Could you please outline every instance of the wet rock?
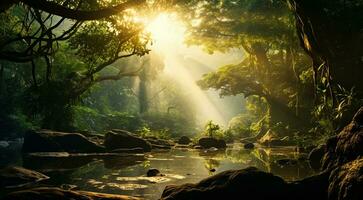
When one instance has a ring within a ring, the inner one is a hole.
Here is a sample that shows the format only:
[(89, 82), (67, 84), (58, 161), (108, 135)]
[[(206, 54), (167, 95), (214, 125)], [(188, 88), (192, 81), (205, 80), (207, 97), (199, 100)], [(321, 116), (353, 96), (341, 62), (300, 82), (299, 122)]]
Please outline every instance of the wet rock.
[(263, 172), (252, 167), (240, 170), (233, 170), (225, 171), (205, 179), (196, 184), (186, 184), (178, 186), (167, 186), (162, 195), (162, 200), (173, 200), (171, 199), (179, 200), (202, 199), (242, 199), (240, 198), (247, 199), (261, 200), (272, 199), (287, 199), (286, 191), (288, 191), (288, 184), (282, 179), (269, 173)]
[(27, 186), (44, 180), (49, 179), (49, 177), (45, 175), (38, 172), (20, 167), (16, 167), (12, 166), (14, 167), (8, 167), (0, 170), (0, 187), (3, 188), (13, 188)]
[(155, 168), (152, 168), (148, 170), (147, 173), (147, 177), (152, 177), (160, 175), (160, 171), (159, 170)]
[(137, 137), (133, 135), (129, 132), (125, 131), (116, 133), (112, 131), (110, 131), (106, 134), (104, 144), (107, 150), (111, 151), (117, 149), (128, 148), (126, 149), (137, 148), (141, 148), (145, 151), (143, 152), (147, 152), (151, 151), (151, 144), (145, 140), (141, 138)]
[(199, 145), (195, 145), (194, 148), (195, 149), (204, 149)]
[(290, 182), (289, 184), (290, 190), (285, 192), (290, 193), (290, 198), (286, 198), (289, 200), (291, 199), (298, 200), (327, 200), (328, 196), (327, 192), (328, 188), (328, 181), (330, 173), (330, 171), (326, 171), (319, 174), (305, 178), (301, 180), (295, 181)]
[(26, 190), (19, 191), (11, 193), (5, 196), (2, 200), (139, 200), (139, 198), (122, 195), (109, 194), (92, 192), (84, 191), (80, 191), (64, 190), (59, 188), (47, 187), (40, 187), (38, 188), (34, 188)]
[(309, 153), (308, 157), (309, 163), (312, 169), (317, 170), (321, 169), (322, 163), (322, 159), (325, 153), (326, 146), (325, 145), (321, 145), (315, 148)]
[(204, 153), (213, 153), (218, 151), (219, 149), (215, 147), (211, 147), (211, 148), (206, 149), (205, 148)]
[(182, 138), (181, 136), (177, 142), (179, 144), (181, 144), (186, 145), (191, 143), (192, 142), (190, 138), (186, 136), (182, 136)]
[(329, 180), (329, 185), (328, 192), (329, 200), (361, 200), (363, 193), (362, 188), (363, 190), (363, 158), (361, 158), (337, 168), (331, 173)]
[(59, 132), (48, 130), (41, 130), (37, 131), (28, 131), (25, 135), (22, 151), (26, 153), (33, 152), (61, 152), (82, 153), (105, 152), (105, 150), (102, 146), (98, 145), (79, 133), (69, 133)]
[(330, 138), (327, 142), (326, 148), (326, 152), (323, 158), (323, 169), (327, 169), (337, 167), (354, 160), (363, 155), (363, 107), (361, 107), (354, 117), (350, 124), (345, 127), (337, 136)]
[[(133, 136), (138, 137), (140, 137), (136, 134), (125, 130), (119, 129), (112, 129), (111, 131), (118, 134), (122, 134), (126, 133)], [(156, 137), (151, 137), (154, 138)]]
[(135, 153), (144, 153), (144, 149), (140, 147), (135, 147), (137, 148), (123, 148), (115, 149), (110, 152), (115, 153), (132, 153), (130, 154)]
[(247, 149), (253, 149), (254, 148), (254, 144), (252, 143), (246, 143), (245, 145), (244, 143), (244, 148)]
[(168, 140), (160, 139), (158, 139), (154, 137), (152, 138), (145, 139), (152, 145), (153, 150), (154, 149), (171, 149), (174, 145), (174, 143)]
[(219, 148), (223, 149), (226, 148), (226, 142), (224, 140), (213, 138), (208, 137), (204, 137), (204, 138), (199, 139), (198, 144), (203, 148), (207, 149), (212, 147)]

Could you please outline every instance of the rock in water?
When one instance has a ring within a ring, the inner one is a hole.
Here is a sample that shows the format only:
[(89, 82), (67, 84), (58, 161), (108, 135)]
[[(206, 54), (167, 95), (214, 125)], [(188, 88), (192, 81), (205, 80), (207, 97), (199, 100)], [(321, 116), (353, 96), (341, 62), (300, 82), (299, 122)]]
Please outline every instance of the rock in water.
[(147, 173), (147, 177), (152, 177), (157, 176), (161, 173), (160, 172), (159, 170), (155, 168), (152, 168), (148, 170)]
[(331, 174), (329, 180), (329, 188), (328, 190), (329, 200), (361, 200), (363, 197), (363, 158), (353, 161), (348, 163), (342, 166), (335, 169)]
[(11, 193), (5, 196), (2, 200), (142, 200), (139, 198), (122, 195), (109, 194), (92, 192), (84, 191), (78, 191), (64, 190), (59, 188), (47, 187), (42, 187), (38, 188), (34, 188), (26, 190), (19, 191)]
[(275, 176), (270, 173), (263, 172), (252, 167), (240, 170), (231, 170), (222, 172), (203, 180), (196, 184), (186, 184), (179, 186), (167, 186), (162, 195), (162, 200), (180, 200), (203, 199), (252, 199), (256, 200), (277, 199), (286, 199), (288, 185), (282, 178)]
[(174, 145), (174, 143), (172, 141), (161, 139), (149, 137), (150, 138), (146, 138), (146, 141), (150, 143), (151, 144), (153, 149), (171, 149)]
[(120, 132), (116, 133), (112, 131), (110, 131), (106, 134), (104, 144), (107, 150), (111, 151), (117, 149), (128, 149), (141, 147), (144, 151), (144, 152), (148, 152), (151, 151), (151, 144), (145, 140), (141, 138), (134, 136), (130, 133), (126, 131)]
[(200, 139), (199, 138), (198, 144), (203, 148), (209, 149), (209, 148), (213, 147), (217, 148), (222, 149), (226, 148), (226, 142), (224, 140), (207, 137), (205, 137)]
[(244, 143), (244, 148), (247, 149), (253, 149), (254, 148), (254, 144), (252, 143), (246, 143), (245, 145)]
[(104, 148), (89, 140), (84, 136), (78, 133), (69, 133), (59, 132), (48, 130), (40, 130), (38, 131), (28, 131), (25, 135), (22, 151), (26, 153), (35, 152), (59, 152), (82, 153), (87, 153), (104, 152)]
[(182, 138), (181, 136), (177, 142), (178, 144), (182, 144), (186, 145), (191, 143), (192, 142), (190, 138), (186, 136), (182, 136)]
[(0, 172), (0, 187), (3, 188), (12, 188), (21, 187), (33, 184), (39, 182), (43, 180), (49, 179), (49, 177), (45, 175), (38, 172), (20, 167), (6, 167), (8, 168), (1, 169)]

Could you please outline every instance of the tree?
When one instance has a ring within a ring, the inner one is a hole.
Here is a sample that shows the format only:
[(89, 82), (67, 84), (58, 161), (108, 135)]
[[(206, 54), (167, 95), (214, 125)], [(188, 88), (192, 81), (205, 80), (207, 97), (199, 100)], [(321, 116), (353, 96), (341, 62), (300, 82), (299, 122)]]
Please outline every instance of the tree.
[(205, 134), (207, 134), (207, 136), (213, 138), (216, 134), (219, 130), (220, 132), (220, 126), (218, 124), (212, 123), (214, 122), (210, 120), (210, 122), (209, 120), (205, 126)]
[(144, 0), (133, 0), (119, 3), (115, 5), (106, 5), (107, 7), (96, 1), (89, 0), (87, 1), (75, 1), (71, 2), (67, 0), (48, 1), (46, 0), (3, 0), (0, 4), (0, 13), (7, 11), (11, 7), (17, 4), (23, 4), (27, 6), (32, 9), (41, 10), (53, 15), (57, 15), (68, 19), (83, 20), (81, 21), (91, 20), (95, 20), (104, 18), (112, 16), (117, 14), (137, 5), (139, 5), (145, 2)]
[[(15, 66), (14, 61), (22, 66), (31, 66), (31, 83), (26, 88), (24, 95), (28, 100), (25, 107), (29, 116), (41, 116), (43, 128), (62, 129), (72, 129), (67, 125), (71, 120), (71, 105), (78, 101), (83, 93), (95, 84), (107, 80), (118, 80), (124, 77), (137, 76), (144, 66), (122, 66), (116, 63), (120, 59), (135, 56), (142, 56), (150, 52), (147, 48), (149, 36), (143, 32), (142, 24), (132, 21), (131, 13), (124, 13), (112, 16), (95, 21), (72, 21), (41, 12), (37, 9), (19, 6), (15, 6), (6, 12), (1, 14), (6, 20), (1, 21), (5, 30), (0, 37), (0, 58), (7, 61), (4, 65), (5, 70)], [(116, 69), (116, 74), (100, 74), (106, 67), (112, 67)], [(81, 2), (72, 2), (76, 5)], [(66, 115), (70, 119), (65, 119)]]
[(269, 112), (272, 124), (282, 121), (295, 126), (306, 125), (308, 120), (304, 121), (310, 113), (309, 109), (312, 105), (313, 95), (311, 91), (312, 86), (312, 79), (302, 80), (301, 76), (309, 70), (309, 59), (299, 45), (294, 25), (294, 19), (285, 1), (240, 0), (238, 1), (190, 1), (179, 3), (180, 9), (189, 14), (182, 15), (188, 20), (189, 35), (188, 40), (189, 44), (204, 46), (207, 51), (212, 53), (216, 51), (226, 52), (235, 48), (243, 49), (246, 58), (238, 64), (225, 66), (217, 71), (204, 76), (199, 83), (204, 89), (213, 88), (221, 91), (221, 95), (234, 95), (242, 93), (247, 97), (256, 96), (265, 99), (269, 106)]

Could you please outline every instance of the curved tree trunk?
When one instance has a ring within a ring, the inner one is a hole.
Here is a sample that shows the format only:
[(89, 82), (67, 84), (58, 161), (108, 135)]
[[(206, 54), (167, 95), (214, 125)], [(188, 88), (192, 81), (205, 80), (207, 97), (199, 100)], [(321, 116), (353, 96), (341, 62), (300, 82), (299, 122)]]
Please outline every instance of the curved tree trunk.
[(363, 8), (363, 4), (358, 0), (343, 1), (339, 0), (288, 0), (296, 16), (296, 25), (301, 44), (304, 49), (312, 58), (317, 68), (323, 64), (329, 67), (333, 81), (348, 89), (355, 87), (361, 94), (363, 90), (363, 85), (360, 80), (363, 72), (363, 30), (363, 17), (362, 12)]

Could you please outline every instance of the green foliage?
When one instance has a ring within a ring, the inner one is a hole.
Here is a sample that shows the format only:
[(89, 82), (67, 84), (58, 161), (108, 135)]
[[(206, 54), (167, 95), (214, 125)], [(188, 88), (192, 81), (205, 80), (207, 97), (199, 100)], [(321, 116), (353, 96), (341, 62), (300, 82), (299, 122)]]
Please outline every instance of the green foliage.
[(299, 45), (299, 41), (295, 31), (294, 18), (284, 1), (265, 1), (255, 0), (249, 1), (240, 0), (236, 1), (217, 1), (201, 3), (197, 1), (189, 1), (181, 5), (182, 9), (193, 14), (184, 16), (189, 19), (198, 17), (197, 23), (189, 20), (188, 29), (188, 44), (203, 46), (207, 51), (212, 53), (217, 51), (226, 52), (232, 49), (243, 49), (245, 56), (240, 63), (223, 66), (216, 71), (204, 75), (198, 83), (203, 89), (211, 89), (218, 90), (222, 96), (242, 94), (248, 99), (249, 115), (253, 120), (250, 125), (243, 128), (255, 134), (265, 131), (278, 123), (284, 122), (284, 126), (304, 128), (309, 126), (310, 110), (313, 104), (313, 94), (309, 91), (313, 90), (313, 81), (310, 66), (310, 60)]
[(202, 133), (200, 134), (202, 135), (213, 138), (222, 139), (226, 141), (227, 142), (232, 142), (237, 138), (236, 136), (231, 129), (227, 129), (223, 130), (220, 125), (216, 124), (211, 120), (205, 124), (205, 127)]
[(176, 138), (181, 136), (184, 135), (191, 135), (195, 132), (194, 127), (194, 121), (190, 119), (186, 118), (180, 113), (170, 113), (152, 112), (148, 112), (150, 113), (145, 113), (142, 118), (146, 124), (152, 131), (156, 131), (162, 133), (167, 133), (172, 137)]
[[(127, 16), (116, 16), (110, 19), (101, 21), (94, 21), (86, 23), (69, 41), (70, 47), (75, 50), (80, 59), (91, 67), (95, 67), (98, 65), (120, 56), (119, 54), (123, 53), (123, 55), (135, 55), (142, 56), (148, 53), (149, 51), (146, 46), (148, 45), (149, 39), (147, 35), (141, 33), (142, 28), (141, 24), (138, 24), (127, 19)], [(92, 71), (97, 69), (88, 69)]]
[(233, 135), (236, 137), (240, 138), (244, 138), (252, 136), (252, 133), (251, 126), (253, 122), (253, 121), (250, 117), (250, 115), (245, 114), (241, 114), (231, 119), (228, 124), (228, 131)]
[(171, 135), (169, 131), (167, 129), (157, 130), (152, 130), (146, 126), (143, 126), (137, 131), (140, 136), (145, 138), (149, 137), (153, 137), (161, 139), (171, 139)]
[(133, 115), (129, 113), (121, 112), (114, 112), (106, 114), (99, 113), (97, 110), (88, 107), (82, 106), (75, 106), (75, 112), (74, 127), (79, 130), (84, 131), (88, 131), (105, 132), (112, 129), (119, 129), (131, 131), (133, 132), (138, 130), (143, 124), (142, 119), (138, 116)]
[(205, 126), (204, 133), (207, 136), (212, 138), (216, 136), (221, 130), (220, 126), (217, 124), (213, 123), (213, 121), (211, 120), (207, 122)]

